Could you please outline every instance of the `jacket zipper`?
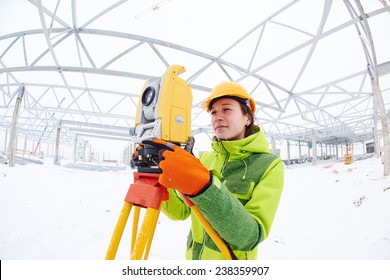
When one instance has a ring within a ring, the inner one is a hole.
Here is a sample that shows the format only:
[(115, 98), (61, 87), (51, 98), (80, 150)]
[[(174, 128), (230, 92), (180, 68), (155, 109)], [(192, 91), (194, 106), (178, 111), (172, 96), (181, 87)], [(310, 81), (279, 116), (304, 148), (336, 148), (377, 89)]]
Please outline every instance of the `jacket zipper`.
[(224, 146), (222, 142), (220, 143), (222, 147), (226, 153), (226, 157), (225, 157), (223, 165), (221, 169), (221, 175), (229, 159), (230, 155), (230, 154)]

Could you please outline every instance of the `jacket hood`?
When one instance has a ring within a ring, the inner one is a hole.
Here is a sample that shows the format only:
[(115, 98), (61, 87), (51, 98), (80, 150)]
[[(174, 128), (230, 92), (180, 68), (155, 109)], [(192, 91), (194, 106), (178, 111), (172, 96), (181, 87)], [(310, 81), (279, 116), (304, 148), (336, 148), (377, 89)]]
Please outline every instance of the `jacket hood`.
[(254, 126), (255, 133), (245, 138), (238, 140), (233, 140), (229, 141), (219, 140), (215, 137), (213, 138), (212, 145), (213, 150), (219, 153), (223, 154), (230, 153), (230, 160), (234, 160), (240, 158), (248, 156), (253, 153), (270, 153), (269, 147), (269, 143), (261, 130), (259, 126)]

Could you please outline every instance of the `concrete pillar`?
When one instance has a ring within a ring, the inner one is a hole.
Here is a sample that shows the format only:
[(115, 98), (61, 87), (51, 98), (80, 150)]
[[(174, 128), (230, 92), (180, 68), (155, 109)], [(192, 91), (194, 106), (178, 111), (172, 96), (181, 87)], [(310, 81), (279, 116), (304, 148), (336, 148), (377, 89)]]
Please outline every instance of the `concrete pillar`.
[(289, 164), (291, 164), (290, 149), (290, 141), (287, 140), (287, 159)]
[(276, 146), (275, 139), (272, 137), (271, 141), (272, 153), (273, 154), (275, 155), (276, 153)]
[(60, 139), (60, 135), (61, 127), (58, 127), (57, 130), (56, 134), (55, 151), (54, 157), (53, 161), (54, 165), (58, 165), (60, 164), (59, 155), (59, 149)]
[(29, 156), (30, 158), (34, 150), (35, 144), (35, 140), (32, 141), (31, 152), (30, 151)]
[(390, 173), (390, 142), (389, 133), (388, 122), (385, 109), (384, 103), (379, 85), (378, 80), (374, 75), (371, 75), (371, 82), (374, 93), (375, 94), (378, 107), (380, 114), (382, 130), (383, 143), (384, 163), (384, 176), (388, 176)]
[(77, 149), (78, 135), (76, 135), (74, 143), (73, 158), (73, 163), (76, 163), (77, 157)]
[(317, 135), (313, 134), (312, 138), (312, 142), (313, 158), (312, 165), (316, 165), (317, 163), (317, 147), (316, 136)]
[(83, 157), (83, 162), (85, 162), (87, 158), (86, 159), (87, 155), (87, 147), (88, 141), (84, 141), (84, 145), (83, 150), (84, 150)]
[(325, 156), (327, 159), (328, 155), (328, 145), (325, 144)]
[[(380, 147), (378, 134), (377, 123), (377, 116), (378, 112), (377, 110), (377, 106), (374, 105), (374, 118), (373, 116), (374, 122), (374, 152), (379, 159), (380, 155)], [(375, 101), (377, 100), (375, 99), (374, 99)]]
[(301, 147), (301, 143), (300, 140), (298, 144), (299, 144), (298, 148), (299, 146), (299, 160), (301, 164), (302, 162), (302, 156)]
[(24, 143), (23, 152), (23, 156), (24, 158), (26, 153), (27, 147), (27, 136), (25, 136), (24, 141), (25, 139)]
[(15, 156), (17, 144), (17, 123), (19, 115), (20, 110), (20, 106), (24, 95), (24, 86), (22, 86), (19, 91), (16, 99), (12, 122), (11, 125), (10, 139), (9, 148), (9, 166), (14, 168), (15, 164)]

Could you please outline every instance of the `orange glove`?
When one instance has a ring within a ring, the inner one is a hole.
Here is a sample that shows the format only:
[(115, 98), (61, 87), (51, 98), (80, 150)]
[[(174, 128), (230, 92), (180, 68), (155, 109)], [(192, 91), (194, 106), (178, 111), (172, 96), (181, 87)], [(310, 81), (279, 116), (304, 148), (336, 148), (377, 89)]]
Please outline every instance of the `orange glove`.
[(207, 168), (196, 158), (193, 155), (176, 145), (159, 139), (154, 139), (152, 140), (146, 140), (142, 142), (145, 144), (150, 145), (162, 151), (162, 159), (159, 164), (162, 171), (162, 173), (159, 178), (159, 183), (168, 188), (172, 188), (177, 190), (184, 194), (191, 195), (196, 195), (198, 194), (209, 186), (211, 182), (211, 175)]

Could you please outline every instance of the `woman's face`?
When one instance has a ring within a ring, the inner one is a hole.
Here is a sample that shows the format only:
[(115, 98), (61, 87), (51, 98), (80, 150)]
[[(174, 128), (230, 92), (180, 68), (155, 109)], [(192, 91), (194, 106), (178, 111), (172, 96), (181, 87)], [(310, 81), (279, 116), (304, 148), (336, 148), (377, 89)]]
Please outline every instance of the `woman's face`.
[(221, 140), (238, 140), (244, 138), (246, 125), (250, 124), (251, 121), (248, 116), (243, 115), (239, 102), (233, 99), (227, 98), (223, 98), (214, 102), (210, 111), (211, 117), (211, 124), (214, 132), (217, 138)]

